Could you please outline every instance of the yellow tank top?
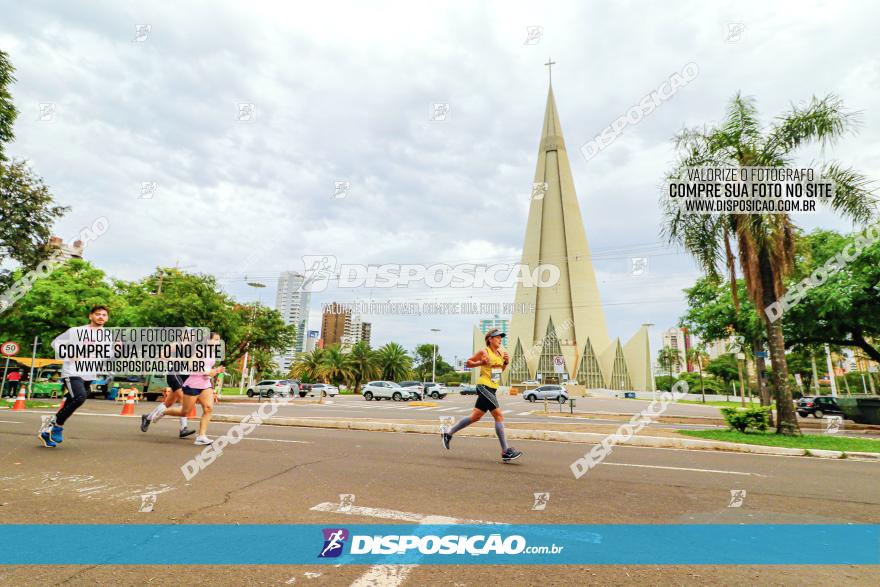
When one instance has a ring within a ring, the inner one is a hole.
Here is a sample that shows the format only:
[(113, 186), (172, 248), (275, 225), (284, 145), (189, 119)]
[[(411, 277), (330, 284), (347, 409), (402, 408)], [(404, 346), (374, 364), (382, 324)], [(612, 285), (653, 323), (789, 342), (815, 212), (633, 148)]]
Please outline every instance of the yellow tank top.
[(486, 349), (489, 360), (489, 365), (480, 365), (480, 375), (477, 382), (478, 385), (484, 385), (493, 389), (497, 389), (500, 383), (504, 362), (500, 347), (498, 354), (494, 353), (488, 346)]

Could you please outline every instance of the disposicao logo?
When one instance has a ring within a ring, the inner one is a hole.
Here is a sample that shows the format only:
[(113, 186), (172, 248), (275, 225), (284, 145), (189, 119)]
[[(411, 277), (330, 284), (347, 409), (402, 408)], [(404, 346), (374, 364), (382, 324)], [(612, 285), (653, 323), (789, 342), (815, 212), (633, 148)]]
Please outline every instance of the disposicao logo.
[(338, 557), (343, 551), (345, 542), (349, 537), (349, 530), (342, 528), (326, 528), (322, 530), (324, 537), (323, 547), (318, 557), (321, 558), (331, 558)]

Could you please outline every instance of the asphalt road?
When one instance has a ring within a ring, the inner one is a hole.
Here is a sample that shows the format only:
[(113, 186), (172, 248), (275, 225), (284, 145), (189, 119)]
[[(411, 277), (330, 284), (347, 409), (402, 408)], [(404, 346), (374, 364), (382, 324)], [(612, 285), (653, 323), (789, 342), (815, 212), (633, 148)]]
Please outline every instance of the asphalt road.
[[(35, 435), (40, 414), (0, 412), (0, 509), (4, 523), (386, 523), (415, 514), (510, 523), (880, 523), (880, 465), (871, 462), (618, 447), (601, 466), (576, 481), (568, 465), (589, 450), (590, 445), (528, 441), (517, 445), (526, 455), (514, 464), (500, 464), (495, 439), (455, 438), (452, 451), (444, 451), (435, 436), (262, 426), (187, 483), (179, 467), (199, 451), (190, 441), (177, 439), (174, 419), (161, 420), (145, 435), (137, 429), (138, 419), (106, 415), (77, 415), (66, 425), (66, 442), (56, 450), (41, 448)], [(677, 585), (780, 585), (875, 584), (878, 567), (819, 567), (729, 566), (457, 567), (431, 566), (372, 568), (358, 566), (112, 567), (10, 567), (0, 569), (0, 582), (12, 585), (60, 584), (77, 585), (235, 585), (239, 584), (378, 585), (618, 585), (622, 584)], [(355, 509), (350, 512), (338, 512), (339, 494), (355, 494)], [(157, 495), (154, 512), (138, 512), (145, 494)], [(729, 507), (732, 489), (747, 491), (741, 507)], [(534, 510), (534, 493), (551, 494), (545, 510)], [(211, 435), (223, 434), (231, 425), (213, 423)], [(713, 548), (709, 545), (681, 544), (679, 548)], [(153, 404), (142, 404), (137, 410), (145, 412)], [(100, 542), (77, 547), (101, 548)]]

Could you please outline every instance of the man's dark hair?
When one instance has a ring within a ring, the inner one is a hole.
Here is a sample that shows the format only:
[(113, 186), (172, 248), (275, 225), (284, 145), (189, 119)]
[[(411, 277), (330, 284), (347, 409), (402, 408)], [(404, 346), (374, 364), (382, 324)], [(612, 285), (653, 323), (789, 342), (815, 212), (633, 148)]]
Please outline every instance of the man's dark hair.
[(109, 308), (107, 306), (103, 305), (96, 305), (91, 308), (89, 313), (90, 315), (96, 312), (96, 311), (103, 310), (109, 314), (110, 312)]

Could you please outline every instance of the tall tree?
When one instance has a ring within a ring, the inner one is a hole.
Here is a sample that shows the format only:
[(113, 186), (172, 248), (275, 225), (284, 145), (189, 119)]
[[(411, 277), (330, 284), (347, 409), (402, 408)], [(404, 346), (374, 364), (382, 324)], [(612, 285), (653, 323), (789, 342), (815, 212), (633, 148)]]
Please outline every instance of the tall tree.
[(674, 376), (673, 370), (680, 370), (681, 362), (681, 356), (678, 350), (668, 346), (665, 346), (658, 351), (657, 362), (661, 369), (665, 368), (672, 379)]
[(398, 343), (390, 342), (379, 349), (377, 353), (377, 361), (381, 374), (382, 380), (397, 381), (405, 378), (410, 374), (412, 367), (412, 359), (407, 353), (405, 349)]
[[(50, 344), (53, 339), (67, 329), (87, 323), (90, 308), (97, 304), (110, 306), (110, 319), (108, 326), (126, 325), (125, 320), (126, 313), (125, 300), (120, 298), (102, 271), (83, 260), (71, 259), (49, 275), (35, 280), (30, 290), (0, 316), (0, 339), (18, 341), (24, 349), (29, 347), (37, 335), (40, 340), (38, 356), (51, 358), (55, 356)], [(15, 277), (19, 277), (23, 270), (17, 270)]]
[(343, 352), (339, 345), (333, 345), (325, 350), (322, 359), (322, 365), (320, 373), (324, 380), (336, 385), (347, 383), (352, 379), (353, 373), (352, 367), (347, 353)]
[(325, 350), (321, 348), (316, 348), (311, 351), (299, 354), (291, 367), (290, 376), (306, 383), (321, 381)]
[(5, 145), (14, 139), (14, 124), (17, 117), (18, 113), (11, 95), (10, 88), (15, 79), (14, 74), (14, 68), (7, 53), (0, 49), (0, 165), (7, 160), (5, 152)]
[[(783, 167), (791, 164), (800, 148), (813, 143), (828, 144), (855, 130), (857, 122), (855, 115), (845, 111), (841, 100), (833, 95), (820, 99), (815, 97), (806, 105), (793, 107), (768, 128), (762, 127), (754, 99), (737, 94), (730, 103), (725, 119), (718, 126), (685, 129), (676, 138), (675, 144), (681, 156), (668, 178), (679, 179), (687, 167)], [(710, 275), (718, 275), (721, 267), (729, 274), (732, 292), (736, 297), (736, 258), (744, 276), (749, 296), (757, 308), (763, 309), (775, 302), (784, 292), (784, 281), (793, 266), (795, 226), (789, 214), (688, 214), (667, 198), (662, 198), (665, 220), (663, 232), (669, 241), (683, 246)], [(855, 222), (865, 223), (874, 215), (875, 207), (868, 180), (862, 174), (831, 161), (822, 166), (820, 174), (836, 183), (831, 208)], [(778, 413), (777, 434), (800, 435), (788, 379), (782, 318), (773, 321), (762, 311), (773, 368), (771, 375), (776, 396)]]
[(705, 389), (703, 375), (704, 363), (708, 361), (709, 356), (701, 346), (696, 346), (687, 350), (687, 359), (698, 367), (700, 381), (701, 399), (704, 404), (705, 402)]
[(351, 382), (353, 386), (355, 394), (359, 394), (361, 385), (365, 382), (369, 381), (379, 375), (378, 359), (375, 352), (371, 350), (368, 343), (362, 340), (355, 344), (352, 348), (349, 354), (349, 363), (351, 371)]

